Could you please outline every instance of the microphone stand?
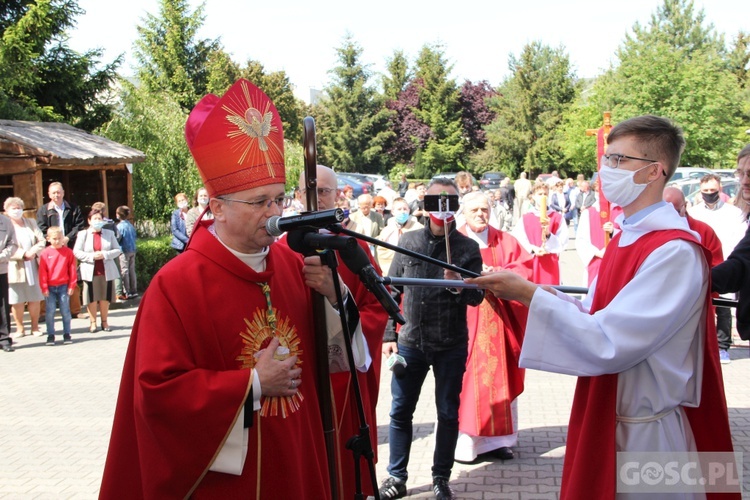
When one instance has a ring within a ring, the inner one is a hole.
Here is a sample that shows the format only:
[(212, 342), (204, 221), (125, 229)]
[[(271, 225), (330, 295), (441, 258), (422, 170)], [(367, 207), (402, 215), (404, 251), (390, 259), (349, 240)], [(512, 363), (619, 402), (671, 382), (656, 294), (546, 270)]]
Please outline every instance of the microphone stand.
[(345, 446), (353, 452), (355, 476), (355, 500), (365, 500), (362, 485), (360, 462), (363, 457), (367, 460), (368, 467), (375, 500), (380, 500), (374, 461), (374, 451), (370, 435), (370, 429), (366, 419), (358, 377), (351, 343), (352, 339), (342, 292), (337, 275), (338, 260), (336, 255), (332, 250), (343, 250), (358, 246), (354, 238), (320, 234), (309, 231), (298, 231), (296, 236), (294, 231), (287, 234), (288, 241), (290, 248), (306, 255), (319, 255), (322, 263), (330, 268), (334, 277), (333, 281), (339, 316), (344, 337), (347, 358), (359, 423), (359, 433), (348, 440)]
[[(480, 275), (473, 272), (413, 251), (349, 230), (335, 223), (327, 228), (331, 232), (350, 236), (363, 241), (395, 251), (458, 273), (470, 277), (479, 277)], [(399, 278), (381, 277), (380, 281), (385, 284), (414, 286), (433, 286), (463, 288), (479, 288), (475, 285), (469, 285), (457, 280), (436, 280), (412, 278)], [(564, 293), (584, 295), (588, 293), (588, 288), (562, 285), (549, 285), (553, 288)], [(712, 299), (713, 305), (723, 307), (738, 307), (738, 301), (718, 297)]]

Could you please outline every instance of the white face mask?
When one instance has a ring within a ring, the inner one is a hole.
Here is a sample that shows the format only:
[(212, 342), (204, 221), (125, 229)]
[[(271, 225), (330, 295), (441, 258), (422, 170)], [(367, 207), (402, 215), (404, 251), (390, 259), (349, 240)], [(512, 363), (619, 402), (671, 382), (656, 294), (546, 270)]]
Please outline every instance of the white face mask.
[(209, 198), (205, 197), (202, 197), (198, 198), (198, 203), (203, 207), (205, 207), (209, 202)]
[(620, 168), (613, 168), (602, 164), (599, 173), (601, 181), (601, 188), (606, 199), (620, 206), (624, 207), (630, 204), (645, 190), (649, 183), (643, 184), (635, 184), (634, 177), (636, 173), (655, 164), (651, 163), (635, 171), (631, 171)]
[(187, 201), (181, 201), (178, 203), (178, 207), (181, 209), (187, 208), (188, 206), (188, 205)]
[(19, 219), (21, 218), (23, 214), (23, 210), (21, 209), (8, 209), (7, 214), (10, 218), (15, 219)]

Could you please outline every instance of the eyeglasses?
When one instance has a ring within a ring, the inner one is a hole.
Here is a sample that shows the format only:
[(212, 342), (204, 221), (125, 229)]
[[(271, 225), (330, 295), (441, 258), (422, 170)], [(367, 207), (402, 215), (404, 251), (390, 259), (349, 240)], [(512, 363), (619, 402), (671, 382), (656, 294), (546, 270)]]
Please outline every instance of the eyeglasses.
[(285, 204), (286, 197), (282, 196), (272, 199), (264, 199), (256, 201), (249, 201), (230, 198), (222, 197), (217, 197), (224, 201), (241, 203), (249, 205), (255, 209), (259, 209), (265, 207), (266, 209), (270, 208), (274, 203), (279, 208), (284, 208)]
[[(319, 187), (318, 189), (317, 187), (317, 192), (318, 196), (326, 196), (330, 194), (336, 190), (333, 188), (323, 188)], [(307, 193), (306, 192), (306, 189), (303, 188), (299, 191), (303, 194)]]
[(739, 179), (746, 177), (750, 175), (750, 169), (738, 169), (734, 172), (734, 176)]
[[(602, 156), (604, 164), (609, 167), (616, 169), (620, 167), (620, 163), (623, 158), (632, 160), (645, 161), (645, 162), (658, 163), (658, 160), (655, 160), (619, 154), (606, 154)], [(667, 177), (666, 171), (662, 169), (663, 176)]]
[(601, 157), (604, 159), (605, 165), (615, 169), (619, 167), (621, 162), (623, 158), (633, 160), (643, 161), (655, 163), (659, 161), (649, 159), (630, 156), (626, 155), (618, 154), (606, 154)]

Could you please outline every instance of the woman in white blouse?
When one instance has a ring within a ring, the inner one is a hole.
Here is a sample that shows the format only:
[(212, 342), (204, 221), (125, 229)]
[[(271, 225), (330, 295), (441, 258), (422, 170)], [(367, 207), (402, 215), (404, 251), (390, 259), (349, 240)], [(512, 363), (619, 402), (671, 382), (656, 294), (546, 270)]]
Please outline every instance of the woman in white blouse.
[(119, 275), (115, 259), (122, 253), (113, 231), (102, 228), (105, 224), (101, 210), (92, 209), (89, 213), (88, 218), (89, 227), (77, 237), (73, 253), (80, 262), (79, 266), (81, 278), (83, 282), (83, 305), (87, 306), (90, 322), (90, 332), (94, 333), (97, 329), (97, 303), (101, 312), (101, 327), (103, 331), (111, 331), (108, 322), (109, 303), (115, 300), (115, 280)]

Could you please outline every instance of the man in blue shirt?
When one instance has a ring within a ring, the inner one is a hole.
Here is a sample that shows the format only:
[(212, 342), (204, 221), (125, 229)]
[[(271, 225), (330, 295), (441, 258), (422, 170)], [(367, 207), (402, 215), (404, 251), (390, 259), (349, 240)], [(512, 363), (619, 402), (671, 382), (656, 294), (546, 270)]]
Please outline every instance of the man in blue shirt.
[(130, 216), (130, 208), (124, 205), (117, 208), (116, 213), (118, 220), (117, 228), (122, 238), (121, 244), (122, 252), (119, 257), (123, 292), (123, 296), (117, 298), (128, 299), (138, 296), (135, 268), (136, 240), (136, 231), (134, 227), (127, 218)]

